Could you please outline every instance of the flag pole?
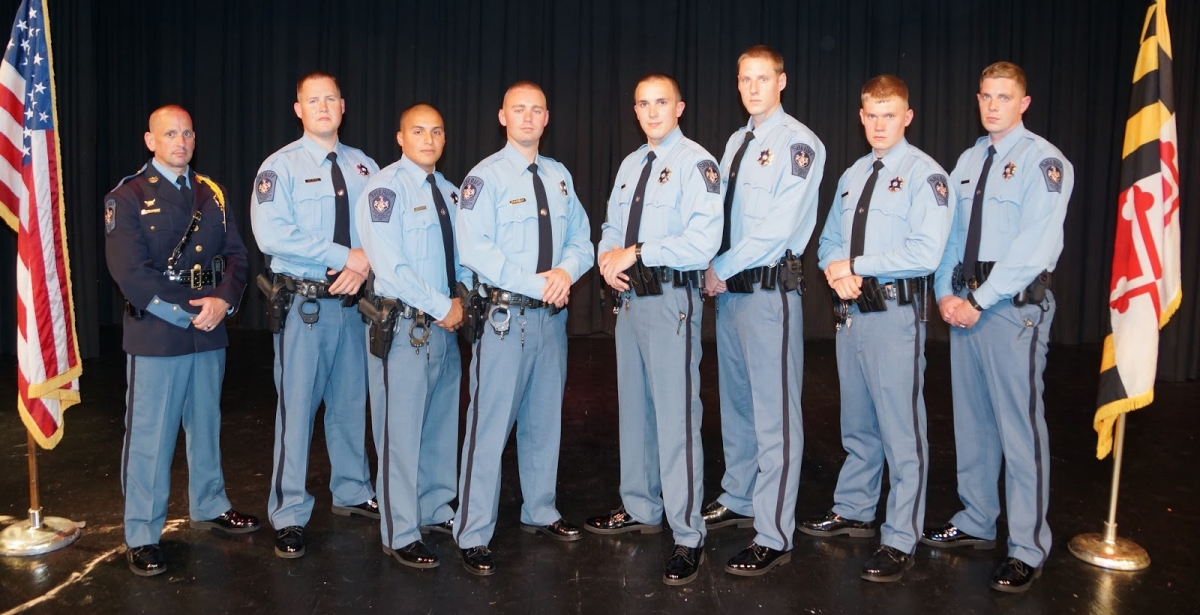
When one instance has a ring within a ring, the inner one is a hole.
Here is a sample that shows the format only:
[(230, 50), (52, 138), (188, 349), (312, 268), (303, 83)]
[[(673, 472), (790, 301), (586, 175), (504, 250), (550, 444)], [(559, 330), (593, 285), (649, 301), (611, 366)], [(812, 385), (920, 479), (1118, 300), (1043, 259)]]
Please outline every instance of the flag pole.
[(1104, 522), (1104, 534), (1092, 533), (1075, 536), (1069, 543), (1069, 551), (1078, 558), (1088, 563), (1108, 569), (1132, 571), (1147, 568), (1150, 564), (1150, 557), (1143, 547), (1131, 540), (1117, 537), (1117, 527), (1116, 518), (1125, 431), (1126, 413), (1121, 413), (1116, 420), (1113, 454), (1114, 463), (1108, 519)]
[(60, 549), (73, 543), (80, 536), (80, 529), (73, 521), (58, 517), (43, 517), (40, 503), (37, 466), (37, 445), (32, 433), (27, 430), (28, 459), (30, 494), (29, 520), (12, 524), (0, 533), (0, 555), (9, 556), (26, 556), (39, 555)]

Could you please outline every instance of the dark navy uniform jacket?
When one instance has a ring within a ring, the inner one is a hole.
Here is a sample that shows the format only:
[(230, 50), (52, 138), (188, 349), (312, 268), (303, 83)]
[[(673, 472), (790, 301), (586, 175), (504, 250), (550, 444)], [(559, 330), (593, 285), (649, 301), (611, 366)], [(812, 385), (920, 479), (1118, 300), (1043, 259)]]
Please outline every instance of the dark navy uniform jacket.
[[(230, 305), (229, 315), (237, 310), (247, 281), (248, 269), (247, 251), (236, 227), (235, 218), (225, 214), (225, 189), (188, 168), (187, 175), (192, 188), (193, 203), (185, 203), (179, 188), (148, 162), (137, 174), (126, 179), (105, 197), (106, 255), (110, 273), (131, 305), (147, 312), (140, 318), (125, 314), (123, 348), (130, 355), (175, 356), (224, 348), (229, 346), (224, 321), (211, 331), (201, 331), (192, 326), (190, 319), (200, 313), (200, 307), (190, 305), (189, 300), (210, 296), (220, 297)], [(196, 209), (202, 214), (199, 229), (193, 233), (176, 266), (177, 271), (191, 270), (197, 264), (204, 270), (212, 270), (214, 256), (224, 256), (224, 277), (218, 286), (206, 285), (197, 291), (163, 276), (170, 255), (185, 233)]]

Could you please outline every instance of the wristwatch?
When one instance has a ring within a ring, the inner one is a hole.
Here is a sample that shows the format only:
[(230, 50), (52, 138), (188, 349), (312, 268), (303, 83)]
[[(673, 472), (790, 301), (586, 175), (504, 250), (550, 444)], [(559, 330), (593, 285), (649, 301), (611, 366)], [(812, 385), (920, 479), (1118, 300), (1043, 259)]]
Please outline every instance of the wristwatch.
[(642, 262), (642, 247), (644, 244), (644, 242), (637, 242), (635, 248), (635, 256), (638, 263)]
[(983, 312), (983, 308), (979, 304), (974, 297), (972, 292), (969, 292), (966, 297), (967, 300), (973, 308), (974, 307), (977, 311)]
[(849, 259), (849, 267), (852, 275), (857, 275), (854, 268), (855, 260), (856, 257), (853, 257)]

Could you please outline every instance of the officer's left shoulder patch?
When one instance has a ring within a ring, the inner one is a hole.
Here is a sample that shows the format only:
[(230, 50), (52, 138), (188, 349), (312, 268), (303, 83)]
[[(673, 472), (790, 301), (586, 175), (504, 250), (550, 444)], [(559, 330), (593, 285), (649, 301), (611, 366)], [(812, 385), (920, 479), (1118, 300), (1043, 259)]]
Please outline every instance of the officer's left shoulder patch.
[(478, 177), (473, 176), (469, 176), (464, 179), (460, 192), (461, 198), (459, 205), (460, 209), (467, 210), (473, 210), (477, 198), (484, 185), (483, 180)]
[(384, 188), (377, 188), (369, 193), (368, 203), (370, 204), (372, 221), (380, 223), (386, 223), (390, 221), (390, 217), (396, 200), (396, 193), (390, 189)]
[(792, 174), (806, 180), (809, 173), (813, 159), (815, 155), (815, 150), (807, 144), (803, 143), (796, 143), (791, 145), (790, 151), (791, 157)]
[(273, 171), (264, 171), (255, 179), (255, 191), (257, 202), (260, 204), (273, 201), (277, 182), (277, 174)]
[(709, 160), (703, 160), (696, 164), (705, 182), (706, 188), (709, 193), (720, 193), (720, 174), (719, 169), (713, 161)]
[(940, 174), (933, 174), (926, 178), (932, 189), (938, 206), (944, 207), (948, 206), (949, 193), (947, 176)]
[(1063, 174), (1063, 164), (1058, 158), (1050, 157), (1041, 161), (1039, 165), (1045, 181), (1047, 190), (1051, 192), (1061, 193)]
[(111, 233), (116, 228), (116, 203), (115, 199), (108, 199), (105, 203), (104, 215), (106, 235)]

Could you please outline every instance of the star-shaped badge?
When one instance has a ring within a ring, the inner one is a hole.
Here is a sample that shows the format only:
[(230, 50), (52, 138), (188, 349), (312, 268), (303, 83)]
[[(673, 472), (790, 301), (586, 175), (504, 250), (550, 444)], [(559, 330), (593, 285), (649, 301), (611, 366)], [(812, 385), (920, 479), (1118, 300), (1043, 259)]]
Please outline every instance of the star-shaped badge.
[(889, 182), (888, 191), (893, 193), (897, 192), (902, 189), (904, 184), (904, 180), (900, 177), (895, 177)]
[(363, 176), (369, 176), (370, 172), (368, 168), (363, 164), (359, 163), (357, 167), (358, 172)]
[(559, 183), (560, 190), (563, 196), (569, 196), (567, 186), (565, 180), (560, 180), (560, 185)]
[(659, 184), (665, 184), (669, 179), (671, 175), (671, 170), (668, 168), (664, 168), (660, 174), (658, 180)]
[(1016, 167), (1015, 163), (1009, 162), (1004, 168), (1002, 175), (1005, 180), (1012, 178), (1015, 173)]
[(759, 165), (764, 167), (770, 165), (773, 161), (774, 155), (771, 150), (765, 150), (760, 153), (758, 160)]

